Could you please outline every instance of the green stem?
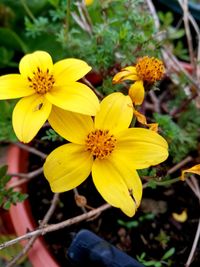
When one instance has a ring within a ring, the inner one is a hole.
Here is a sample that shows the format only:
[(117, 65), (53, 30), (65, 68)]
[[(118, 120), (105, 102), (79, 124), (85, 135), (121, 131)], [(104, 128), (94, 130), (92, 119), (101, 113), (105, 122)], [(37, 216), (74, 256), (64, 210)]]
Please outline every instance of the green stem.
[(175, 178), (164, 181), (159, 181), (161, 182), (157, 181), (154, 180), (155, 184), (159, 186), (163, 186), (170, 185), (179, 181), (180, 181), (180, 177)]
[(68, 31), (69, 33), (70, 18), (70, 10), (71, 0), (67, 0), (67, 4), (66, 17), (65, 33), (65, 35), (67, 41)]
[(28, 16), (34, 21), (36, 19), (31, 11), (28, 6), (26, 2), (26, 0), (20, 0), (22, 5), (24, 8)]

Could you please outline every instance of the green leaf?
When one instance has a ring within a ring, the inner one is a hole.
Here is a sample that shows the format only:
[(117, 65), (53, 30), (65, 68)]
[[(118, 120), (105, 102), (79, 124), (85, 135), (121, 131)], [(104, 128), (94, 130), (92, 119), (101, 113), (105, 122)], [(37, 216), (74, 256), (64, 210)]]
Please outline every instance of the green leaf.
[(0, 167), (0, 178), (6, 175), (8, 169), (8, 165), (3, 165), (5, 166)]
[(10, 201), (6, 201), (3, 205), (3, 207), (5, 210), (9, 210), (11, 206), (11, 202)]
[(170, 249), (163, 255), (162, 260), (165, 260), (171, 257), (175, 252), (175, 248), (173, 247)]
[[(18, 244), (15, 244), (4, 249), (0, 250), (0, 258), (5, 259), (3, 260), (9, 261), (15, 256), (22, 250), (22, 245), (20, 243), (16, 243)], [(0, 243), (3, 243), (16, 238), (18, 236), (12, 235), (2, 235), (1, 233), (0, 238)], [(24, 261), (25, 258), (23, 258), (20, 262)]]

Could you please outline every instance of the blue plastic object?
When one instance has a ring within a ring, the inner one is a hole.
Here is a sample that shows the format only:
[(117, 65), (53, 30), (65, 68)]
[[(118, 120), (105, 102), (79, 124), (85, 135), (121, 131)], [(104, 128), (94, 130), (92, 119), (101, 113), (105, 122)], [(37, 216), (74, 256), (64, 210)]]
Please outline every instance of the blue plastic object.
[(144, 267), (144, 266), (128, 255), (109, 243), (88, 230), (82, 230), (77, 233), (70, 246), (68, 252), (68, 257), (71, 262), (76, 266), (95, 267)]

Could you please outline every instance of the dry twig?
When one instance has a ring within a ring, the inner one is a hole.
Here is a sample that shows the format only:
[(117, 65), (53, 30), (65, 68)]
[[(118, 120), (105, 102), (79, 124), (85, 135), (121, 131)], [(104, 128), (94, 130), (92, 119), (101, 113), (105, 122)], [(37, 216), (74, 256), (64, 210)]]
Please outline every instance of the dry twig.
[[(39, 235), (40, 234), (36, 234), (36, 235), (31, 237), (31, 238), (27, 243), (21, 252), (16, 255), (5, 267), (11, 267), (16, 266), (16, 263), (25, 255), (26, 255), (31, 248), (33, 244)], [(41, 228), (45, 226), (48, 222), (52, 215), (55, 210), (56, 207), (59, 199), (59, 194), (54, 194), (51, 205), (43, 219), (40, 224), (39, 228)]]
[(36, 230), (29, 232), (26, 234), (12, 240), (0, 244), (0, 250), (10, 246), (23, 240), (25, 240), (35, 236), (44, 235), (49, 232), (58, 231), (56, 230), (62, 229), (66, 227), (88, 219), (94, 216), (111, 207), (109, 204), (105, 204), (84, 214), (71, 218), (56, 224), (48, 225), (43, 226)]

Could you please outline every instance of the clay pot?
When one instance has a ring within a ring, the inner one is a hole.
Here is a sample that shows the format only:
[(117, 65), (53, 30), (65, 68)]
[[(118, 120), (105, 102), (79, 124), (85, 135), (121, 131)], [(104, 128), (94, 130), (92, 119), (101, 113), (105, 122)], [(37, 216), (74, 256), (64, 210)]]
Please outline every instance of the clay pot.
[[(26, 200), (25, 201), (16, 205), (12, 205), (12, 206), (9, 212), (10, 213), (11, 221), (14, 227), (17, 236), (25, 235), (28, 231), (32, 231), (37, 227), (31, 213), (29, 202), (30, 201)], [(54, 259), (48, 249), (42, 237), (39, 237), (34, 243), (28, 254), (28, 257), (33, 267), (59, 267), (58, 263)], [(12, 173), (26, 172), (28, 163), (28, 153), (20, 149), (16, 146), (12, 145), (8, 151), (7, 159), (7, 163), (9, 166), (9, 172)], [(21, 192), (26, 192), (26, 187), (24, 184), (23, 187), (17, 188), (15, 189), (23, 191)], [(13, 177), (10, 182), (12, 183), (17, 181), (20, 178), (16, 177)], [(23, 240), (22, 245), (24, 245), (28, 242)]]

